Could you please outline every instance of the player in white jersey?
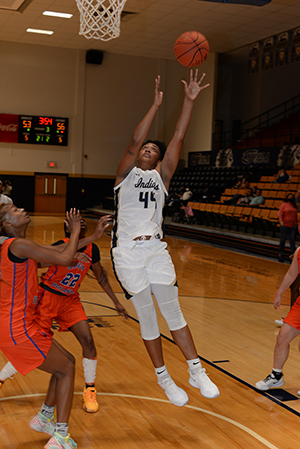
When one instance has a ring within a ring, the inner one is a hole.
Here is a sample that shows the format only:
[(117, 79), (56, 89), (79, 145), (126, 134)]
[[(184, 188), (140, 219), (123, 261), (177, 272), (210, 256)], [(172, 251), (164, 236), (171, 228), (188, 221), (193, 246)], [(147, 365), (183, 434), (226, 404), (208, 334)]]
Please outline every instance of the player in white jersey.
[(172, 139), (167, 148), (164, 143), (157, 141), (148, 141), (144, 143), (153, 120), (163, 100), (163, 94), (160, 90), (160, 77), (156, 78), (153, 104), (134, 132), (128, 147), (117, 168), (115, 187), (115, 219), (112, 237), (112, 247), (111, 252), (114, 271), (128, 299), (130, 298), (138, 315), (143, 341), (154, 366), (159, 385), (163, 388), (170, 401), (177, 406), (184, 406), (188, 401), (187, 393), (176, 385), (169, 374), (164, 362), (160, 335), (152, 292), (155, 297), (159, 308), (167, 323), (173, 338), (187, 360), (190, 373), (189, 383), (200, 390), (203, 396), (213, 398), (219, 396), (219, 390), (202, 368), (189, 328), (182, 314), (179, 303), (175, 270), (165, 242), (160, 241), (163, 236), (162, 223), (162, 210), (172, 176), (177, 166), (183, 142), (190, 120), (194, 101), (202, 90), (210, 85), (201, 86), (205, 73), (198, 81), (198, 69), (194, 74), (191, 69), (189, 83), (183, 80), (185, 95), (182, 110)]

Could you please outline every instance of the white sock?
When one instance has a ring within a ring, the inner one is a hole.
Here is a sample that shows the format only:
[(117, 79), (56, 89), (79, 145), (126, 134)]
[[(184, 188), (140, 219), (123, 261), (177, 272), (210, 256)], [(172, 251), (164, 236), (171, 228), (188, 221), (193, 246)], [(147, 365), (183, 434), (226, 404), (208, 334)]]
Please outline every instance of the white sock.
[(93, 384), (95, 383), (96, 373), (97, 363), (97, 359), (93, 359), (83, 358), (82, 363), (83, 363), (85, 382), (87, 384)]
[(155, 374), (156, 372), (158, 382), (159, 382), (166, 378), (170, 376), (167, 369), (165, 365), (161, 366), (163, 367), (155, 368)]
[(17, 371), (11, 363), (12, 362), (7, 362), (6, 364), (0, 372), (0, 381), (4, 382), (7, 378), (12, 378), (13, 375), (18, 373), (17, 372)]
[(282, 373), (282, 369), (279, 369), (273, 368), (273, 371), (277, 373)]
[(187, 360), (187, 361), (190, 371), (192, 374), (196, 374), (202, 367), (201, 362), (199, 358), (195, 358), (197, 359)]

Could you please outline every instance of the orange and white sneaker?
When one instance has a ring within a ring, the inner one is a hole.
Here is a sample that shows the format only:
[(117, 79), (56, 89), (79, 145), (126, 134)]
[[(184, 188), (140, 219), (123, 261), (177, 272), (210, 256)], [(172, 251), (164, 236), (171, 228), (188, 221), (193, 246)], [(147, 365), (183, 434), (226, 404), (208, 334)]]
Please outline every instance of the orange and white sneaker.
[(29, 426), (32, 429), (36, 431), (45, 433), (49, 435), (53, 434), (55, 430), (55, 422), (54, 413), (50, 419), (45, 417), (41, 412), (37, 412), (39, 413), (30, 421)]
[(69, 433), (67, 437), (64, 437), (60, 435), (56, 432), (55, 431), (53, 435), (44, 447), (44, 449), (76, 449), (77, 445), (74, 441), (70, 436)]
[(99, 405), (96, 398), (97, 392), (95, 388), (93, 387), (87, 387), (89, 388), (84, 388), (83, 397), (83, 408), (86, 412), (91, 413), (97, 412), (99, 408)]

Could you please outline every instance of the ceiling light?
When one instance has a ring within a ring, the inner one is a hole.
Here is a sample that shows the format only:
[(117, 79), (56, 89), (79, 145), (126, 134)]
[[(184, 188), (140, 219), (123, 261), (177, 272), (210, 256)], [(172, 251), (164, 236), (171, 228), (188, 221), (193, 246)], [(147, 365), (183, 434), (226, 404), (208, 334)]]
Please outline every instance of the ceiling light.
[(43, 15), (56, 17), (65, 18), (71, 18), (73, 15), (72, 14), (64, 13), (49, 11), (45, 11), (44, 10)]
[(26, 31), (28, 32), (40, 34), (52, 35), (54, 33), (53, 31), (45, 30), (36, 29), (28, 28)]

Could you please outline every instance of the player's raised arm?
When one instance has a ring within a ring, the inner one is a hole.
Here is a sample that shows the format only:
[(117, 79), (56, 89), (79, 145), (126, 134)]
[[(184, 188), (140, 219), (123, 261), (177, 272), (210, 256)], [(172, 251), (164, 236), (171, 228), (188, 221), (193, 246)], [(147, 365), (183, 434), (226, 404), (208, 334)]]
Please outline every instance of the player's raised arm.
[(157, 111), (162, 103), (163, 99), (163, 93), (160, 89), (160, 75), (155, 79), (155, 83), (154, 98), (153, 103), (151, 107), (140, 123), (139, 123), (132, 136), (129, 144), (125, 152), (118, 165), (116, 175), (116, 181), (115, 185), (117, 185), (124, 179), (134, 166), (140, 149), (142, 145), (145, 140), (150, 128)]
[(80, 231), (80, 212), (72, 209), (71, 211), (66, 213), (66, 220), (68, 223), (71, 235), (68, 244), (67, 243), (62, 252), (53, 251), (53, 247), (41, 246), (32, 241), (25, 238), (16, 238), (11, 244), (11, 252), (16, 256), (20, 258), (29, 258), (41, 263), (52, 264), (50, 265), (59, 264), (67, 267), (72, 261), (75, 253), (77, 249), (78, 239)]
[(202, 90), (206, 89), (210, 84), (201, 85), (205, 76), (204, 72), (198, 81), (198, 69), (196, 69), (194, 74), (193, 70), (190, 70), (190, 78), (188, 84), (185, 80), (181, 80), (184, 85), (185, 96), (181, 113), (176, 125), (174, 135), (167, 148), (164, 158), (157, 168), (161, 175), (167, 189), (168, 189), (170, 180), (176, 169), (179, 159), (183, 143), (191, 117), (194, 101)]
[[(111, 215), (105, 215), (100, 218), (96, 226), (94, 233), (90, 236), (79, 239), (78, 242), (77, 249), (81, 249), (89, 244), (94, 242), (100, 238), (103, 234), (105, 230), (109, 227), (112, 221), (112, 219)], [(52, 249), (53, 251), (62, 252), (65, 248), (67, 245), (67, 243), (62, 243), (59, 245), (57, 245), (49, 247), (48, 245), (39, 245), (41, 246)], [(67, 226), (67, 230), (69, 231), (68, 227), (68, 223)]]

